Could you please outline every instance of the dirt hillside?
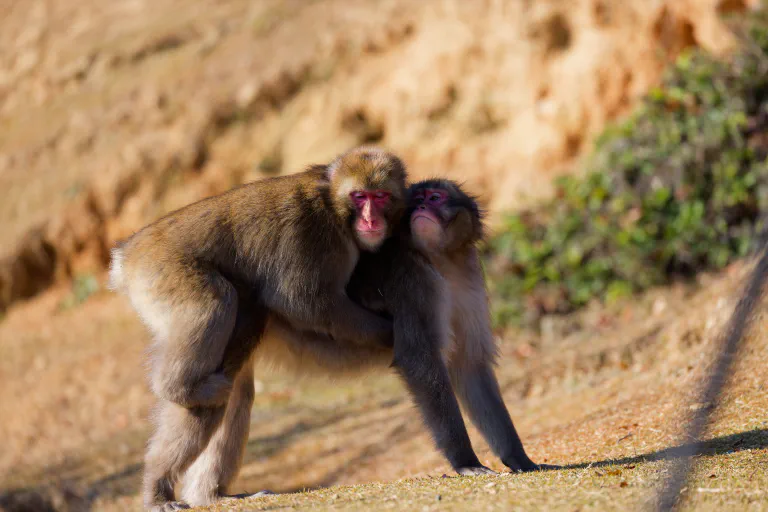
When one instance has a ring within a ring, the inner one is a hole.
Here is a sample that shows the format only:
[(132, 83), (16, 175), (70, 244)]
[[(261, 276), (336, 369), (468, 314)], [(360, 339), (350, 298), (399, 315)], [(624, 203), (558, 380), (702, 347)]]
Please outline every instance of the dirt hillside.
[(176, 0), (125, 0), (113, 2), (63, 0), (56, 2), (4, 2), (0, 28), (0, 310), (63, 279), (104, 267), (108, 246), (164, 212), (242, 182), (267, 175), (293, 172), (363, 141), (383, 144), (403, 155), (416, 178), (436, 173), (465, 180), (495, 212), (547, 194), (552, 176), (568, 171), (606, 122), (625, 112), (657, 80), (664, 64), (685, 46), (700, 45), (716, 53), (728, 50), (732, 40), (717, 16), (756, 3), (745, 0), (637, 0), (457, 1), (267, 0), (255, 3), (242, 0), (204, 0), (193, 4)]

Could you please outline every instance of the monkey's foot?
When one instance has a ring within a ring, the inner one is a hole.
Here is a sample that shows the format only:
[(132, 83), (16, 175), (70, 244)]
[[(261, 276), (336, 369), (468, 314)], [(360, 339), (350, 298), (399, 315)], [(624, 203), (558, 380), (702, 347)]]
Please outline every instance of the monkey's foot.
[(151, 512), (171, 512), (180, 510), (189, 509), (190, 507), (189, 505), (183, 502), (179, 501), (169, 501), (163, 503), (152, 506), (150, 509)]
[(512, 456), (502, 458), (502, 462), (509, 468), (512, 473), (522, 473), (536, 471), (556, 470), (561, 468), (560, 466), (544, 464), (537, 464), (531, 461), (526, 455), (516, 457)]
[(480, 465), (481, 466), (465, 467), (459, 468), (456, 470), (459, 475), (466, 476), (496, 475), (496, 472), (484, 466)]
[(537, 464), (533, 463), (524, 465), (519, 465), (515, 463), (508, 466), (512, 473), (522, 473), (538, 471), (546, 471), (562, 469), (561, 466), (545, 464)]
[(557, 465), (543, 464), (538, 464), (535, 466), (537, 467), (532, 470), (537, 471), (545, 471), (558, 470), (563, 469), (562, 466)]
[(238, 500), (246, 498), (258, 497), (270, 495), (274, 495), (277, 493), (267, 490), (263, 490), (255, 493), (244, 493), (232, 495), (228, 495), (222, 496), (223, 500), (231, 501)]

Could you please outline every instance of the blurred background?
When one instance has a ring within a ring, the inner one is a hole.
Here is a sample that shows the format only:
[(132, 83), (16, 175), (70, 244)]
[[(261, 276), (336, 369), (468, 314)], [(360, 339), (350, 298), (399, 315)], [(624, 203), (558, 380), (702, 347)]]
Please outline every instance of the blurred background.
[[(0, 0), (0, 440), (0, 510), (135, 510), (152, 397), (143, 375), (147, 334), (125, 300), (104, 290), (110, 245), (165, 213), (250, 180), (295, 172), (363, 142), (386, 146), (406, 160), (413, 179), (439, 175), (463, 181), (488, 211), (491, 236), (483, 248), (496, 332), (503, 351), (498, 372), (513, 418), (534, 461), (574, 465), (544, 484), (498, 492), (496, 505), (525, 495), (532, 508), (642, 503), (668, 457), (686, 413), (701, 405), (687, 403), (751, 264), (747, 260), (768, 205), (768, 22), (758, 0), (381, 0), (200, 0), (194, 3), (177, 0)], [(286, 491), (450, 473), (450, 469), (434, 450), (400, 383), (391, 376), (374, 376), (362, 383), (296, 383), (292, 377), (260, 370), (246, 461), (236, 490)], [(707, 442), (705, 483), (721, 491), (693, 493), (695, 508), (768, 507), (764, 307)], [(503, 469), (474, 430), (470, 432), (482, 461), (495, 469)], [(593, 469), (613, 459), (620, 469)]]

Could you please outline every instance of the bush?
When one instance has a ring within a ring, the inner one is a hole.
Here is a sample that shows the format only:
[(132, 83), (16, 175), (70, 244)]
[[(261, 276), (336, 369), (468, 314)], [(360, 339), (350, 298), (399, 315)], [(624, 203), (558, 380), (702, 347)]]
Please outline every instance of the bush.
[(681, 54), (667, 73), (661, 86), (649, 92), (631, 118), (606, 130), (597, 142), (585, 174), (559, 179), (554, 199), (532, 210), (507, 216), (498, 235), (491, 239), (485, 252), (496, 324), (536, 320), (544, 314), (569, 312), (595, 298), (608, 301), (706, 269), (719, 268), (748, 252), (762, 223), (759, 215), (768, 205), (768, 21), (763, 15), (743, 20), (735, 29), (744, 41), (738, 52), (725, 62), (697, 50)]

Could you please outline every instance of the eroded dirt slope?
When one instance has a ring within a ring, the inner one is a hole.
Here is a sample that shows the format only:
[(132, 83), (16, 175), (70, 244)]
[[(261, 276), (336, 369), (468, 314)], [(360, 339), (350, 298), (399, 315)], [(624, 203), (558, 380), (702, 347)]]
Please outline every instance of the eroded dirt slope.
[(416, 177), (438, 173), (465, 180), (494, 212), (548, 193), (551, 176), (568, 171), (606, 122), (624, 112), (657, 80), (664, 64), (685, 46), (700, 45), (718, 53), (728, 50), (732, 40), (717, 16), (757, 2), (744, 0), (635, 0), (453, 1), (273, 0), (203, 0), (192, 4), (178, 0), (64, 1), (3, 2), (0, 27), (0, 309), (43, 290), (59, 280), (104, 267), (110, 244), (169, 210), (241, 182), (273, 174), (293, 172), (361, 142), (381, 143), (404, 155)]

